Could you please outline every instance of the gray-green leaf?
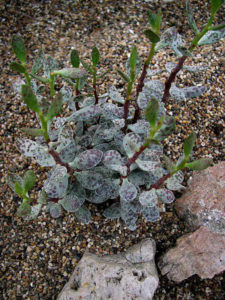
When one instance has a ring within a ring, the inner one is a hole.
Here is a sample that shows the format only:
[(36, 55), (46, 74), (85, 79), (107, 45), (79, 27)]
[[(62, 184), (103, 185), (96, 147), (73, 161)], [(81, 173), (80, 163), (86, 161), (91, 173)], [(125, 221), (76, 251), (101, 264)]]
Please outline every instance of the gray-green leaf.
[(15, 54), (18, 59), (23, 63), (25, 63), (26, 57), (26, 50), (23, 39), (20, 37), (16, 35), (14, 35), (12, 39), (12, 47)]

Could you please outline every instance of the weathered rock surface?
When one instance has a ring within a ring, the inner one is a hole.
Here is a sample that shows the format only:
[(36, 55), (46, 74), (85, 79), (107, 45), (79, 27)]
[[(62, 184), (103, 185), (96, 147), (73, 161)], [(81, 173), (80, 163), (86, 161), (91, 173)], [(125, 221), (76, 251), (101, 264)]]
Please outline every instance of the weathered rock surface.
[(157, 287), (159, 281), (154, 261), (155, 249), (155, 242), (150, 239), (146, 239), (129, 249), (125, 252), (117, 255), (106, 255), (102, 257), (86, 252), (75, 269), (68, 283), (64, 287), (58, 297), (58, 300), (103, 300), (107, 299), (116, 300), (148, 300), (152, 298)]
[(177, 240), (177, 246), (169, 250), (160, 260), (159, 266), (163, 275), (167, 274), (169, 279), (179, 282), (197, 273), (202, 278), (211, 278), (215, 275), (225, 270), (225, 162), (221, 162), (203, 171), (193, 173), (193, 177), (189, 184), (187, 189), (183, 196), (176, 201), (175, 206), (178, 215), (186, 220), (188, 226), (193, 232), (183, 236)]
[(190, 182), (186, 191), (181, 198), (178, 199), (175, 204), (175, 208), (179, 216), (185, 219), (192, 230), (197, 228), (200, 226), (207, 226), (212, 232), (216, 232), (220, 233), (225, 234), (225, 162), (221, 162), (201, 172), (194, 172), (192, 180)]
[(167, 277), (173, 281), (180, 282), (189, 277), (195, 274), (199, 275), (202, 279), (207, 278), (213, 278), (214, 275), (221, 272), (225, 269), (225, 236), (220, 234), (211, 232), (207, 227), (202, 226), (194, 232), (183, 236), (177, 240), (177, 246), (169, 250), (162, 258), (159, 263), (159, 267), (163, 275), (167, 274)]

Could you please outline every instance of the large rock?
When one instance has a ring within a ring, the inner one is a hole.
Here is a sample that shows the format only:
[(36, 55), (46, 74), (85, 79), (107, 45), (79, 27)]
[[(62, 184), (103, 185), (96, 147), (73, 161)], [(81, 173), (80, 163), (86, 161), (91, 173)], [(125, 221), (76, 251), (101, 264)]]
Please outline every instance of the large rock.
[(206, 227), (202, 226), (194, 232), (183, 236), (177, 240), (177, 246), (169, 250), (162, 258), (159, 263), (159, 267), (163, 275), (167, 274), (167, 277), (171, 280), (178, 282), (180, 282), (189, 277), (195, 274), (199, 275), (202, 279), (209, 278), (213, 278), (214, 275), (221, 272), (225, 269), (225, 236), (217, 233), (213, 233)]
[(133, 299), (138, 300), (150, 300), (153, 296), (159, 281), (154, 261), (155, 249), (155, 243), (152, 239), (147, 239), (132, 247), (125, 252), (117, 255), (106, 255), (102, 257), (86, 252), (75, 269), (68, 283), (66, 284), (58, 297), (58, 300), (103, 300), (107, 299), (116, 300), (129, 300)]
[(193, 173), (193, 177), (189, 184), (187, 189), (183, 196), (176, 201), (175, 206), (178, 215), (186, 220), (188, 226), (193, 232), (182, 237), (177, 240), (177, 246), (169, 250), (161, 259), (159, 264), (162, 274), (167, 274), (168, 278), (173, 280), (179, 282), (197, 273), (202, 278), (211, 278), (215, 275), (225, 270), (225, 161), (218, 164), (203, 171)]
[(191, 230), (198, 228), (200, 226), (207, 226), (212, 232), (216, 232), (220, 233), (225, 234), (225, 162), (221, 162), (203, 171), (199, 172), (194, 172), (192, 180), (191, 180), (185, 193), (176, 201), (175, 206), (176, 211), (179, 216), (185, 219), (191, 228)]

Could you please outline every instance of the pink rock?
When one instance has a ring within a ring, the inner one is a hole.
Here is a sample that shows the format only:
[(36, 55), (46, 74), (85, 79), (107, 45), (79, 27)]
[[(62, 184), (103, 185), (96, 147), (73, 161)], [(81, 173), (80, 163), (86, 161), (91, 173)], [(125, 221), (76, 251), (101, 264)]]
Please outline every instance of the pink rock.
[(193, 172), (193, 177), (190, 182), (187, 189), (181, 198), (177, 199), (175, 204), (175, 208), (179, 216), (185, 219), (190, 226), (192, 230), (197, 228), (202, 225), (206, 226), (211, 229), (211, 231), (220, 233), (225, 234), (225, 162), (221, 162), (201, 172)]
[(159, 263), (159, 267), (163, 275), (167, 274), (168, 278), (176, 282), (180, 282), (193, 275), (198, 274), (202, 279), (209, 278), (213, 278), (214, 275), (221, 272), (225, 269), (225, 236), (218, 233), (214, 233), (210, 231), (207, 227), (202, 226), (194, 232), (183, 236), (177, 240), (177, 246), (169, 250), (161, 259)]

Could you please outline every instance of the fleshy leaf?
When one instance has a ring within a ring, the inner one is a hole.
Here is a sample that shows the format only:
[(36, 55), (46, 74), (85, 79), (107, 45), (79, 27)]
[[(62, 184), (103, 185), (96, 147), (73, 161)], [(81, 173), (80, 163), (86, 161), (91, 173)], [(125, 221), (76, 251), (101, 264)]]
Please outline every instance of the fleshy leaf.
[(88, 106), (83, 108), (78, 111), (75, 112), (69, 117), (67, 119), (68, 122), (73, 121), (77, 122), (80, 121), (87, 121), (94, 118), (94, 117), (99, 116), (99, 115), (101, 112), (101, 108), (93, 105), (94, 106)]
[(159, 104), (158, 102), (154, 97), (148, 104), (146, 109), (145, 114), (146, 119), (149, 123), (152, 126), (150, 127), (154, 127), (156, 124), (158, 116), (159, 110)]
[(192, 152), (195, 142), (196, 138), (196, 134), (193, 132), (185, 139), (184, 144), (184, 154), (186, 158), (188, 158)]
[(204, 45), (213, 44), (217, 42), (225, 36), (225, 28), (223, 28), (223, 29), (215, 31), (214, 30), (210, 31), (212, 30), (209, 31), (199, 40), (198, 45)]
[(147, 121), (143, 120), (138, 120), (137, 123), (128, 125), (128, 128), (132, 131), (137, 134), (144, 134), (145, 136), (149, 133), (150, 127), (149, 123)]
[(100, 58), (100, 54), (97, 48), (98, 47), (94, 47), (92, 50), (91, 57), (93, 65), (96, 67), (98, 63)]
[(133, 72), (136, 68), (137, 59), (138, 55), (137, 48), (136, 46), (133, 46), (130, 56), (129, 61), (131, 70), (133, 70)]
[(157, 196), (156, 191), (157, 190), (153, 189), (149, 191), (145, 191), (140, 194), (139, 198), (139, 202), (140, 202), (142, 206), (156, 206), (158, 201), (158, 197)]
[(74, 68), (79, 68), (80, 61), (79, 56), (79, 52), (76, 50), (72, 50), (71, 52), (70, 59), (71, 63)]
[(59, 218), (61, 216), (62, 210), (61, 205), (58, 203), (51, 203), (49, 210), (51, 217), (55, 218)]
[(22, 186), (23, 185), (23, 181), (22, 177), (16, 174), (10, 173), (7, 176), (7, 183), (11, 189), (15, 192), (15, 184), (18, 183)]
[(123, 181), (122, 185), (119, 190), (119, 192), (120, 198), (124, 201), (130, 202), (134, 200), (136, 198), (137, 194), (137, 190), (135, 186), (126, 179), (123, 179)]
[(72, 79), (81, 78), (87, 75), (87, 74), (84, 70), (77, 68), (64, 68), (60, 70), (56, 70), (52, 73), (55, 75), (59, 75), (66, 78)]
[(41, 210), (42, 206), (42, 204), (37, 204), (32, 206), (31, 207), (31, 211), (30, 213), (27, 217), (23, 218), (27, 221), (33, 220), (38, 217), (39, 214)]
[(64, 195), (67, 189), (68, 185), (68, 177), (67, 170), (64, 166), (56, 165), (52, 170), (49, 175), (50, 175), (45, 182), (43, 188), (47, 194), (49, 198), (62, 198)]
[(71, 88), (69, 86), (65, 86), (61, 88), (59, 92), (62, 96), (62, 102), (64, 103), (68, 102), (73, 101), (73, 97)]
[(59, 92), (59, 94), (57, 94), (51, 103), (48, 110), (47, 115), (47, 120), (51, 120), (52, 119), (60, 113), (63, 103), (62, 100), (62, 96)]
[(217, 12), (220, 7), (224, 2), (223, 0), (210, 0), (211, 8), (211, 14), (213, 15)]
[(148, 29), (144, 31), (145, 36), (148, 38), (151, 43), (156, 43), (160, 41), (160, 39), (158, 35), (151, 30), (149, 29)]
[(71, 143), (66, 146), (58, 153), (62, 161), (66, 163), (72, 162), (75, 158), (76, 154), (76, 146), (74, 142), (72, 141)]
[(132, 209), (127, 210), (123, 209), (121, 209), (121, 217), (122, 219), (125, 223), (128, 228), (133, 231), (134, 230), (136, 229), (136, 222), (138, 218), (138, 214), (133, 211)]
[(159, 167), (160, 167), (160, 162), (156, 161), (144, 161), (139, 159), (135, 159), (137, 160), (135, 161), (139, 168), (144, 171), (150, 172), (150, 171), (152, 172)]
[(31, 73), (32, 75), (36, 74), (43, 68), (44, 62), (44, 53), (41, 49), (38, 53), (38, 54), (35, 60), (33, 66), (32, 64), (32, 69)]
[(29, 216), (31, 212), (31, 208), (30, 204), (29, 204), (25, 202), (23, 202), (19, 207), (17, 211), (17, 215), (20, 217), (25, 217)]
[(103, 162), (105, 166), (110, 167), (112, 165), (122, 165), (122, 158), (119, 152), (115, 150), (111, 150), (107, 151), (104, 155)]
[(30, 128), (22, 128), (21, 130), (27, 134), (33, 136), (43, 136), (43, 132), (42, 129)]
[(20, 37), (16, 35), (14, 35), (12, 39), (12, 45), (13, 51), (18, 59), (23, 63), (25, 63), (26, 59), (26, 50), (23, 39)]
[(174, 191), (179, 190), (185, 188), (180, 184), (183, 182), (184, 178), (183, 173), (180, 171), (176, 173), (172, 176), (166, 180), (166, 185), (168, 189)]
[(156, 192), (156, 193), (161, 200), (163, 202), (167, 204), (171, 203), (175, 200), (175, 196), (174, 196), (173, 192), (165, 188), (161, 189), (157, 189)]
[(120, 218), (121, 214), (121, 212), (120, 203), (113, 203), (111, 206), (106, 209), (103, 213), (104, 216), (109, 219), (112, 220), (119, 218)]
[(79, 182), (80, 182), (81, 186), (89, 190), (95, 190), (101, 187), (104, 183), (104, 179), (102, 175), (98, 173), (89, 171), (84, 171), (76, 173), (76, 177)]
[(212, 159), (207, 158), (203, 158), (189, 163), (186, 163), (185, 166), (186, 167), (192, 170), (196, 170), (198, 171), (203, 170), (207, 168), (212, 165), (213, 162)]
[(129, 182), (130, 182), (136, 186), (139, 186), (144, 185), (148, 182), (149, 176), (148, 172), (146, 172), (139, 170), (135, 170), (131, 172), (128, 177)]
[(27, 106), (33, 111), (37, 113), (40, 112), (40, 109), (37, 98), (36, 97), (32, 90), (32, 88), (28, 85), (22, 85), (21, 92), (23, 99)]
[(79, 222), (86, 224), (88, 224), (89, 223), (91, 218), (91, 214), (87, 207), (83, 205), (83, 206), (80, 207), (79, 210), (78, 209), (75, 213), (75, 215)]
[(114, 86), (112, 86), (108, 88), (108, 92), (109, 96), (111, 99), (112, 100), (118, 103), (124, 104), (125, 100), (124, 99), (118, 91)]
[(38, 195), (37, 203), (38, 202), (40, 204), (46, 204), (48, 197), (45, 191), (43, 190), (41, 190)]
[(87, 150), (81, 153), (76, 157), (76, 161), (78, 169), (82, 170), (86, 170), (91, 169), (98, 165), (100, 162), (103, 156), (103, 152), (97, 149), (89, 149), (91, 150)]
[(105, 103), (103, 106), (103, 113), (106, 118), (111, 120), (121, 118), (123, 118), (124, 111), (122, 107), (118, 107), (117, 105), (109, 103)]
[(159, 220), (160, 218), (160, 214), (158, 208), (155, 206), (148, 206), (143, 208), (142, 213), (143, 217), (149, 222), (153, 222), (153, 223)]
[(54, 57), (48, 56), (46, 60), (44, 60), (43, 65), (44, 73), (45, 77), (50, 77), (50, 73), (53, 72), (53, 71), (58, 69), (58, 65), (57, 61), (53, 58)]
[(141, 146), (141, 140), (140, 136), (132, 132), (127, 134), (126, 134), (123, 140), (123, 146), (126, 153), (129, 158), (132, 157), (135, 152), (138, 151)]
[(36, 179), (34, 172), (32, 170), (28, 170), (25, 174), (23, 178), (23, 185), (25, 193), (32, 189), (33, 186), (35, 185)]
[(22, 74), (26, 72), (26, 71), (25, 67), (20, 64), (16, 62), (12, 62), (10, 65), (10, 69), (14, 71), (18, 72)]
[[(159, 80), (152, 80), (146, 82), (142, 91), (139, 95), (137, 102), (139, 107), (142, 109), (146, 109), (149, 102), (154, 98), (158, 100), (159, 101), (161, 101), (163, 94), (165, 85)], [(161, 107), (160, 108), (161, 110)]]
[(85, 201), (85, 197), (80, 197), (79, 193), (77, 193), (75, 189), (73, 189), (61, 200), (59, 202), (63, 207), (66, 211), (70, 212), (74, 212), (78, 210), (83, 204)]
[(195, 32), (193, 33), (198, 34), (199, 32), (196, 24), (194, 19), (192, 10), (190, 6), (190, 1), (188, 0), (186, 2), (186, 9), (187, 13), (188, 21), (190, 28)]
[(103, 184), (97, 189), (96, 189), (91, 193), (89, 199), (88, 197), (88, 201), (92, 202), (97, 204), (102, 203), (108, 200), (108, 199), (112, 199), (116, 198), (119, 194), (118, 192), (119, 186), (115, 184), (109, 179), (105, 180), (104, 180)]

